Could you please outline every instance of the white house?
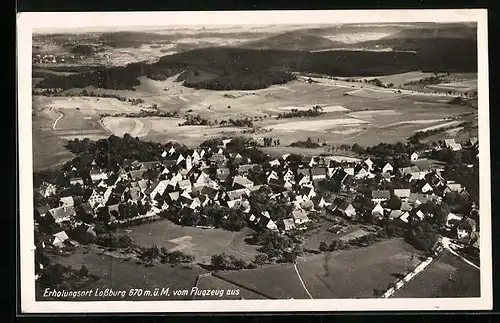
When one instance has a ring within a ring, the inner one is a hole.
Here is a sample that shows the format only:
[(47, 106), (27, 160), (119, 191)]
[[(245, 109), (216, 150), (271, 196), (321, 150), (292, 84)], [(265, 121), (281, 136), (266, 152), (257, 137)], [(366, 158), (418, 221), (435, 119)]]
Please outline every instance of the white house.
[(377, 217), (382, 217), (384, 214), (384, 209), (381, 205), (380, 203), (377, 203), (375, 207), (373, 208), (372, 213), (373, 216), (379, 218)]
[(269, 163), (272, 167), (274, 166), (278, 166), (280, 165), (280, 161), (277, 159), (273, 159), (275, 160), (271, 160)]
[(446, 225), (447, 228), (451, 227), (455, 224), (463, 219), (463, 217), (450, 212), (447, 216)]
[(277, 225), (275, 223), (272, 219), (269, 219), (268, 223), (266, 224), (266, 228), (273, 231), (277, 231), (278, 229)]
[(293, 218), (286, 218), (288, 219), (283, 219), (284, 230), (287, 231), (295, 229), (295, 223)]
[(307, 216), (305, 212), (301, 210), (296, 210), (292, 212), (292, 216), (296, 225), (301, 225), (310, 222), (310, 220)]
[(393, 172), (394, 169), (392, 165), (388, 163), (386, 163), (383, 168), (382, 171), (382, 173), (386, 173)]
[(421, 191), (421, 192), (425, 194), (425, 193), (429, 193), (433, 191), (433, 187), (428, 183), (426, 183), (422, 186)]
[(410, 156), (410, 160), (414, 161), (417, 160), (418, 160), (419, 156), (416, 152), (413, 152)]
[(364, 163), (368, 168), (368, 172), (369, 171), (373, 170), (373, 165), (374, 165), (373, 161), (369, 158), (365, 160)]

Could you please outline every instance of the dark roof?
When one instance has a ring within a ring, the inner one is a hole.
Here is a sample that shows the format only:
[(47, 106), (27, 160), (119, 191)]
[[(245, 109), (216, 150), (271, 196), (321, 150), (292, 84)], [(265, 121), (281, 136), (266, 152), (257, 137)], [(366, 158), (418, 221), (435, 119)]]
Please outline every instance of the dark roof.
[(56, 221), (60, 219), (61, 219), (75, 215), (75, 211), (73, 206), (63, 206), (61, 207), (56, 208), (49, 210), (49, 211), (52, 216)]
[(308, 168), (300, 168), (297, 170), (297, 174), (300, 175), (310, 176), (310, 169)]
[(155, 168), (159, 166), (162, 163), (159, 161), (149, 161), (145, 162), (142, 162), (142, 168), (149, 169)]
[(130, 171), (130, 176), (132, 180), (142, 179), (142, 177), (145, 172), (145, 170), (143, 169), (139, 170), (136, 170)]
[(92, 208), (89, 203), (83, 203), (82, 206), (83, 211), (88, 214), (93, 214), (94, 212)]
[(118, 175), (116, 174), (111, 174), (105, 181), (105, 182), (108, 186), (110, 185), (114, 185), (118, 178)]
[(317, 175), (326, 175), (327, 173), (326, 168), (320, 167), (315, 167), (311, 169), (311, 172), (312, 176)]
[(39, 215), (44, 215), (50, 210), (50, 206), (47, 204), (40, 206), (36, 208), (37, 211)]

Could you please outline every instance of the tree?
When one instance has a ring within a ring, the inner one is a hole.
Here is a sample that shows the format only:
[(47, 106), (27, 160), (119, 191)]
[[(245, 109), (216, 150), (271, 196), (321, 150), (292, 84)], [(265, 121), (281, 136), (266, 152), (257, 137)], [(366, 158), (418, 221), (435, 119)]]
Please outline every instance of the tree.
[(253, 263), (257, 265), (258, 266), (262, 267), (264, 264), (268, 262), (268, 256), (265, 254), (261, 254), (263, 253), (256, 255), (253, 261)]
[(89, 272), (88, 268), (84, 265), (82, 265), (79, 271), (79, 274), (84, 277), (86, 277), (87, 276)]
[(325, 241), (321, 241), (319, 245), (319, 249), (321, 252), (325, 252), (328, 251), (328, 245)]
[(397, 210), (401, 208), (402, 202), (402, 200), (397, 196), (393, 194), (389, 200), (388, 203), (388, 207), (393, 210)]

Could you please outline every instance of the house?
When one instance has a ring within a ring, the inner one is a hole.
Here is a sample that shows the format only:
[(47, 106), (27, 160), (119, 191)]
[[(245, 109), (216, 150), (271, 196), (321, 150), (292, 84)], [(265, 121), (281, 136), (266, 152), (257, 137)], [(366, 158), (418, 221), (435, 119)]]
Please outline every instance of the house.
[(351, 202), (343, 198), (339, 197), (337, 197), (334, 201), (332, 205), (328, 207), (329, 211), (351, 219), (355, 217), (356, 215), (356, 211)]
[(47, 204), (40, 206), (35, 208), (35, 213), (37, 217), (43, 217), (49, 212), (50, 208), (51, 207)]
[(137, 182), (138, 187), (141, 191), (143, 194), (149, 186), (149, 181), (144, 179), (145, 180), (141, 180)]
[(238, 168), (238, 172), (239, 174), (244, 175), (248, 174), (249, 171), (252, 170), (258, 166), (257, 164), (245, 164), (243, 165), (239, 165)]
[(226, 148), (227, 148), (227, 145), (233, 140), (231, 139), (223, 139), (222, 142), (223, 147)]
[(433, 188), (428, 182), (424, 182), (419, 186), (421, 186), (419, 190), (423, 193), (425, 194), (429, 193), (432, 193), (433, 189)]
[(317, 164), (316, 163), (315, 158), (312, 156), (303, 156), (302, 161), (303, 164), (308, 166), (310, 168)]
[(404, 167), (399, 169), (400, 175), (403, 177), (417, 173), (420, 173), (420, 171), (418, 167), (416, 166), (407, 166), (409, 167)]
[(279, 180), (279, 176), (278, 175), (275, 171), (272, 171), (268, 173), (266, 179), (268, 184), (271, 180)]
[(216, 189), (212, 187), (208, 186), (204, 186), (200, 193), (205, 196), (206, 196), (212, 200), (217, 200), (219, 196), (219, 191)]
[(462, 147), (460, 143), (454, 143), (456, 144), (451, 144), (449, 148), (453, 151), (458, 151), (462, 149)]
[(187, 179), (185, 180), (178, 181), (177, 186), (180, 190), (188, 192), (188, 193), (191, 192), (192, 186), (192, 184), (190, 180)]
[(69, 197), (61, 197), (59, 202), (60, 206), (72, 206), (74, 205), (74, 201), (72, 196), (67, 196)]
[(97, 182), (102, 180), (106, 180), (108, 178), (108, 174), (104, 172), (97, 172), (91, 171), (90, 173), (90, 177), (92, 182)]
[(470, 137), (469, 140), (470, 145), (475, 146), (478, 144), (478, 138), (476, 137)]
[(159, 162), (161, 161), (148, 161), (146, 162), (142, 162), (140, 168), (145, 170), (152, 169), (159, 167), (161, 163)]
[(272, 219), (268, 219), (268, 221), (266, 225), (266, 228), (273, 231), (277, 231), (278, 229), (277, 225), (276, 224)]
[(43, 182), (40, 186), (38, 191), (42, 197), (46, 198), (51, 196), (55, 194), (57, 189), (58, 188), (54, 185), (46, 182)]
[(367, 159), (363, 162), (363, 166), (366, 166), (368, 171), (372, 171), (373, 169), (374, 164), (372, 160), (369, 158)]
[(450, 212), (447, 216), (446, 225), (446, 227), (450, 228), (458, 224), (462, 221), (463, 217), (464, 216), (454, 214)]
[(418, 160), (419, 156), (416, 152), (413, 152), (410, 156), (410, 160), (413, 161)]
[(375, 203), (379, 203), (383, 201), (385, 201), (389, 199), (391, 195), (390, 196), (390, 191), (386, 190), (373, 190), (372, 193), (372, 201)]
[(294, 219), (292, 218), (282, 219), (284, 229), (285, 231), (289, 231), (294, 229), (296, 228)]
[(377, 219), (381, 219), (384, 215), (384, 208), (382, 207), (380, 203), (377, 203), (375, 207), (371, 210), (373, 217)]
[(185, 157), (181, 154), (179, 154), (178, 158), (176, 160), (176, 165), (178, 165), (182, 163), (184, 160), (185, 162)]
[(174, 147), (175, 146), (171, 146), (169, 150), (168, 149), (168, 153), (170, 156), (174, 154), (176, 151)]
[(331, 177), (335, 182), (336, 183), (344, 184), (345, 180), (348, 178), (349, 174), (344, 170), (340, 168), (339, 168), (335, 170)]
[(216, 172), (216, 178), (221, 182), (225, 182), (229, 175), (230, 175), (230, 171), (229, 168), (218, 168)]
[(463, 190), (461, 184), (457, 183), (448, 183), (443, 191), (443, 195), (445, 195), (450, 192), (462, 193), (460, 192)]
[(425, 214), (420, 210), (418, 210), (415, 212), (415, 216), (419, 218), (419, 220), (423, 220), (425, 216)]
[(401, 205), (400, 210), (403, 211), (411, 211), (411, 205), (407, 202), (405, 201), (401, 203)]
[(283, 180), (286, 182), (290, 182), (293, 183), (295, 178), (295, 176), (292, 170), (291, 169), (287, 169), (283, 176)]
[(82, 178), (80, 177), (73, 177), (75, 178), (71, 178), (69, 181), (71, 185), (77, 185), (75, 184), (83, 185), (84, 183)]
[(401, 211), (404, 212), (395, 219), (399, 219), (398, 220), (404, 223), (408, 223), (410, 218), (410, 213), (408, 212)]
[(304, 199), (309, 199), (309, 200), (316, 196), (316, 193), (313, 187), (308, 187), (304, 186), (299, 190), (298, 195), (302, 197)]
[(233, 179), (233, 187), (242, 188), (247, 188), (253, 186), (253, 181), (252, 181), (247, 178), (243, 176), (235, 176)]
[(410, 189), (394, 189), (393, 194), (398, 197), (403, 201), (408, 201), (411, 191)]
[(281, 163), (280, 162), (278, 159), (274, 159), (274, 160), (269, 161), (269, 163), (271, 166), (272, 167), (276, 166), (280, 166)]
[(355, 167), (355, 176), (353, 176), (357, 179), (363, 179), (369, 176), (369, 172), (364, 168), (362, 167), (357, 167), (357, 170)]
[(167, 188), (169, 181), (170, 180), (163, 180), (159, 182), (158, 183), (154, 188), (150, 194), (150, 198), (153, 199), (158, 195), (162, 196)]
[(355, 168), (353, 167), (346, 167), (343, 169), (345, 173), (351, 176), (354, 176), (355, 174)]
[(129, 178), (129, 177), (126, 171), (121, 167), (120, 167), (116, 174), (117, 174), (120, 179), (124, 180), (128, 180)]
[(88, 203), (83, 203), (81, 206), (81, 211), (85, 214), (92, 216), (94, 215), (94, 211), (90, 204)]
[(461, 240), (465, 240), (470, 238), (472, 233), (477, 231), (476, 228), (476, 221), (470, 218), (466, 218), (465, 220), (460, 223), (457, 227), (457, 238)]
[(311, 221), (308, 217), (304, 211), (300, 210), (295, 210), (292, 212), (292, 216), (296, 225), (302, 225)]
[(382, 173), (388, 173), (393, 172), (394, 169), (392, 165), (388, 163), (387, 163), (383, 166), (382, 171)]
[(93, 190), (90, 196), (87, 201), (91, 206), (93, 208), (102, 203), (104, 199), (102, 194), (100, 194), (97, 190)]
[(54, 208), (49, 210), (49, 213), (52, 217), (56, 223), (58, 223), (69, 220), (73, 217), (74, 217), (76, 213), (74, 207), (75, 206), (59, 206), (61, 207)]
[(327, 177), (327, 172), (326, 168), (320, 167), (315, 167), (310, 170), (311, 171), (311, 175), (313, 180), (324, 179)]
[(52, 245), (58, 248), (60, 248), (64, 247), (66, 241), (70, 239), (69, 238), (65, 231), (61, 231), (54, 234), (53, 235), (52, 241)]
[(445, 139), (444, 141), (445, 147), (450, 148), (451, 148), (451, 146), (456, 144), (455, 139)]
[(129, 176), (132, 181), (136, 181), (141, 180), (145, 172), (145, 169), (141, 169), (139, 170), (134, 170), (130, 171)]
[(408, 203), (412, 204), (415, 208), (416, 207), (419, 205), (427, 203), (428, 199), (429, 200), (426, 195), (421, 194), (417, 193), (410, 193), (410, 195), (408, 199)]
[(406, 212), (399, 210), (392, 210), (389, 214), (388, 216), (389, 220), (393, 220), (398, 218)]

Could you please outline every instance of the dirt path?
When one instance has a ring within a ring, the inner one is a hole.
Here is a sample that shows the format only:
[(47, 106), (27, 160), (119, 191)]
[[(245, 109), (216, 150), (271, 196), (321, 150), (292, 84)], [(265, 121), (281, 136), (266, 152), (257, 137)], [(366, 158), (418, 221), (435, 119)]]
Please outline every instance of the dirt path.
[(65, 115), (59, 111), (56, 110), (56, 112), (60, 114), (60, 115), (55, 121), (52, 127), (54, 131), (55, 129), (56, 131), (56, 126), (58, 121)]
[(308, 295), (310, 299), (313, 299), (312, 295), (311, 295), (306, 286), (299, 272), (295, 261), (293, 264), (293, 265), (299, 279), (305, 291)]

